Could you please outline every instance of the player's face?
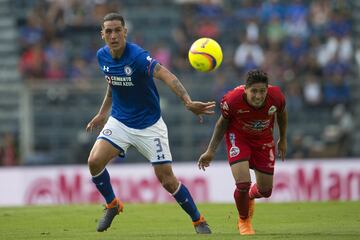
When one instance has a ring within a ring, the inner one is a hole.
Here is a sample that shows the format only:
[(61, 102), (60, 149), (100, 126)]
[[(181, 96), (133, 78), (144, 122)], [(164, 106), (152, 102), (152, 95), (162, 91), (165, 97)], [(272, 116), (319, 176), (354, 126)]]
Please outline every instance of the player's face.
[(101, 32), (102, 38), (109, 47), (112, 52), (121, 51), (125, 48), (126, 36), (127, 30), (123, 25), (122, 27), (121, 21), (117, 20), (111, 20), (113, 21), (108, 21), (104, 22), (104, 24), (103, 28)]
[(264, 102), (267, 95), (268, 86), (264, 83), (255, 83), (245, 88), (246, 98), (247, 102), (252, 106), (256, 108), (258, 108), (262, 106)]

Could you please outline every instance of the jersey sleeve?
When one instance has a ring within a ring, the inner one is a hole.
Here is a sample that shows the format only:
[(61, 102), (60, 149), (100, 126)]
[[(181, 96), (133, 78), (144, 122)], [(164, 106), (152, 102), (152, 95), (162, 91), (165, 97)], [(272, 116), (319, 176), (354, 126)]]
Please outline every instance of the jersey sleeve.
[(286, 104), (285, 96), (284, 95), (279, 87), (276, 87), (274, 92), (275, 94), (275, 98), (277, 102), (278, 106), (277, 106), (279, 110), (279, 113), (282, 113), (284, 111)]
[(229, 99), (227, 94), (225, 95), (224, 95), (221, 101), (220, 106), (222, 115), (225, 119), (229, 119), (231, 114)]
[(142, 73), (146, 76), (148, 77), (153, 75), (153, 71), (155, 67), (158, 62), (150, 56), (148, 52), (145, 51), (137, 56), (136, 58), (136, 62), (137, 66)]
[(99, 49), (96, 54), (97, 59), (98, 63), (98, 66), (100, 71), (103, 72), (102, 65), (103, 65), (102, 62), (102, 49)]

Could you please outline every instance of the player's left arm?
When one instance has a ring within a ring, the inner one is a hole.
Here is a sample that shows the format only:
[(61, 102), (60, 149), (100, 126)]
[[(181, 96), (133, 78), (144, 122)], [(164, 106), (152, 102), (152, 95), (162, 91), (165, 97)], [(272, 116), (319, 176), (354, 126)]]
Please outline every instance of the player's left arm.
[(205, 114), (207, 115), (214, 114), (215, 102), (208, 102), (192, 101), (188, 93), (185, 88), (177, 77), (161, 64), (157, 63), (154, 69), (153, 76), (158, 79), (164, 82), (182, 101), (187, 109), (194, 113), (195, 115), (199, 116), (201, 123), (202, 121), (202, 115)]
[(287, 112), (285, 108), (284, 108), (282, 112), (278, 113), (277, 114), (277, 122), (279, 129), (279, 139), (277, 145), (278, 150), (280, 158), (284, 161), (287, 148), (287, 140), (286, 135), (288, 118), (287, 117)]

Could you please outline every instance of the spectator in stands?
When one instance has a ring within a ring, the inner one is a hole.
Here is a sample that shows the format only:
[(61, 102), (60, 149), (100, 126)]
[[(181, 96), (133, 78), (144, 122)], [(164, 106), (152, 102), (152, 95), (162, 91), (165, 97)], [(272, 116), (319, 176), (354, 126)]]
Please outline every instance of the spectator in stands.
[(309, 33), (307, 18), (308, 16), (308, 7), (304, 4), (302, 0), (294, 0), (286, 7), (284, 23), (284, 27), (289, 37), (295, 37), (304, 38), (308, 37)]
[(308, 50), (308, 47), (306, 42), (304, 39), (297, 36), (292, 36), (285, 41), (283, 50), (284, 52), (292, 62), (293, 66), (298, 68), (300, 67), (299, 65), (300, 63), (304, 63), (304, 59)]
[(240, 1), (240, 5), (236, 10), (235, 8), (235, 13), (234, 13), (237, 20), (241, 22), (246, 22), (255, 18), (258, 18), (259, 16), (260, 11), (259, 10), (257, 7), (255, 2), (250, 0), (242, 0), (244, 1)]
[(309, 154), (309, 150), (305, 143), (304, 138), (304, 134), (299, 131), (297, 131), (292, 134), (291, 135), (291, 141), (289, 145), (290, 146), (289, 149), (290, 150), (287, 155), (289, 157), (287, 158), (303, 159), (308, 158)]
[(352, 135), (354, 128), (354, 123), (352, 115), (347, 109), (344, 104), (338, 104), (333, 107), (332, 113), (332, 122), (325, 126), (323, 133), (323, 139), (325, 143), (325, 150), (326, 156), (331, 157), (340, 157), (351, 156), (352, 139)]
[(45, 65), (45, 56), (43, 48), (40, 42), (37, 42), (37, 43), (33, 45), (21, 55), (19, 63), (19, 69), (22, 75), (25, 79), (41, 79), (44, 77)]
[(231, 75), (231, 71), (224, 70), (222, 71), (217, 71), (215, 75), (215, 82), (213, 86), (213, 97), (214, 95), (216, 101), (219, 102), (224, 94), (227, 92), (235, 86), (236, 86), (236, 76)]
[(327, 35), (328, 35), (326, 43), (322, 47), (319, 52), (318, 61), (321, 66), (325, 66), (331, 61), (348, 62), (352, 57), (353, 51), (352, 44), (352, 40), (350, 36), (350, 32), (351, 26), (350, 24), (340, 12), (332, 13), (332, 20), (328, 23), (327, 28)]
[(155, 44), (155, 45), (151, 51), (152, 56), (156, 59), (164, 66), (169, 69), (171, 69), (172, 58), (170, 49), (164, 41), (159, 41), (159, 42)]
[(30, 11), (26, 18), (26, 22), (24, 25), (20, 27), (19, 33), (19, 37), (21, 49), (23, 51), (27, 51), (27, 49), (36, 44), (42, 41), (42, 40), (44, 33), (41, 22), (42, 19), (32, 11)]
[[(247, 38), (245, 38), (236, 49), (234, 57), (234, 63), (240, 73), (244, 73), (249, 70), (252, 69), (260, 67), (264, 60), (264, 55), (263, 50), (259, 43), (256, 41), (252, 41)], [(242, 38), (241, 35), (240, 38)]]
[(90, 82), (89, 81), (92, 77), (91, 72), (88, 70), (87, 65), (88, 65), (86, 61), (80, 57), (75, 57), (72, 61), (71, 67), (69, 71), (68, 76), (71, 82), (80, 87), (84, 87), (89, 86)]
[(46, 68), (44, 74), (44, 78), (49, 82), (65, 82), (66, 72), (66, 70), (63, 65), (59, 61), (55, 59), (51, 59), (51, 60), (47, 62)]
[(218, 25), (218, 22), (209, 18), (201, 18), (203, 19), (199, 19), (197, 26), (195, 29), (196, 36), (199, 38), (202, 37), (207, 37), (216, 39), (219, 37), (220, 33), (220, 29)]
[(286, 33), (281, 21), (280, 17), (276, 15), (273, 15), (270, 19), (269, 23), (266, 26), (265, 24), (266, 29), (266, 33), (267, 39), (269, 42), (269, 44), (277, 44), (283, 41), (283, 40), (286, 35)]
[(189, 45), (191, 44), (187, 35), (187, 31), (185, 31), (185, 27), (183, 24), (172, 31), (172, 36), (174, 43), (174, 48), (173, 52), (177, 54), (173, 54), (172, 65), (175, 71), (184, 72), (188, 71), (190, 69), (187, 61), (188, 57)]
[(303, 87), (303, 91), (304, 101), (306, 105), (311, 107), (316, 106), (320, 106), (322, 103), (322, 88), (320, 80), (315, 76), (311, 74), (309, 74), (305, 76), (304, 86)]
[(303, 108), (303, 103), (302, 92), (300, 84), (295, 80), (292, 80), (286, 83), (285, 84), (285, 90), (284, 90), (286, 98), (287, 104), (287, 108), (289, 112), (290, 113), (298, 114)]
[(276, 0), (268, 0), (266, 1), (262, 1), (262, 3), (260, 9), (260, 18), (263, 23), (268, 23), (271, 19), (276, 18), (280, 19), (282, 21), (285, 15), (286, 6), (282, 1)]
[(327, 81), (325, 81), (324, 86), (324, 99), (325, 103), (331, 106), (333, 106), (337, 104), (346, 104), (350, 102), (350, 89), (348, 84), (345, 80), (341, 73), (335, 73), (335, 74), (331, 76), (327, 76)]
[(310, 23), (312, 34), (321, 35), (323, 35), (326, 29), (326, 26), (330, 18), (331, 10), (331, 4), (330, 0), (318, 0), (314, 1), (310, 1), (310, 11), (309, 15), (310, 19)]
[(201, 0), (196, 6), (196, 13), (197, 17), (202, 18), (207, 18), (215, 20), (220, 18), (223, 12), (221, 4), (222, 2), (223, 1), (205, 0)]

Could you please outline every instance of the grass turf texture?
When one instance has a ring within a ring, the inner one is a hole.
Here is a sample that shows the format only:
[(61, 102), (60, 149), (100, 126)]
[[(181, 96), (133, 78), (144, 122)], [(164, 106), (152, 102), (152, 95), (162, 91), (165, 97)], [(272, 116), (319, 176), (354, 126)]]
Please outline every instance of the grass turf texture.
[(87, 240), (98, 239), (116, 239), (137, 240), (150, 239), (163, 240), (176, 239), (180, 240), (205, 239), (267, 239), (360, 239), (360, 202), (327, 202), (323, 203), (288, 203), (284, 204), (256, 203), (253, 224), (256, 232), (255, 236), (240, 236), (236, 227), (237, 219), (237, 212), (233, 204), (199, 204), (199, 208), (206, 218), (214, 234), (203, 236), (196, 235), (189, 217), (175, 204), (125, 204), (124, 212), (115, 218), (111, 228), (102, 233), (96, 232), (97, 219), (102, 216), (101, 207), (97, 205), (34, 206), (26, 207), (0, 208), (0, 239), (8, 240), (31, 239), (54, 239), (58, 240), (65, 239)]

